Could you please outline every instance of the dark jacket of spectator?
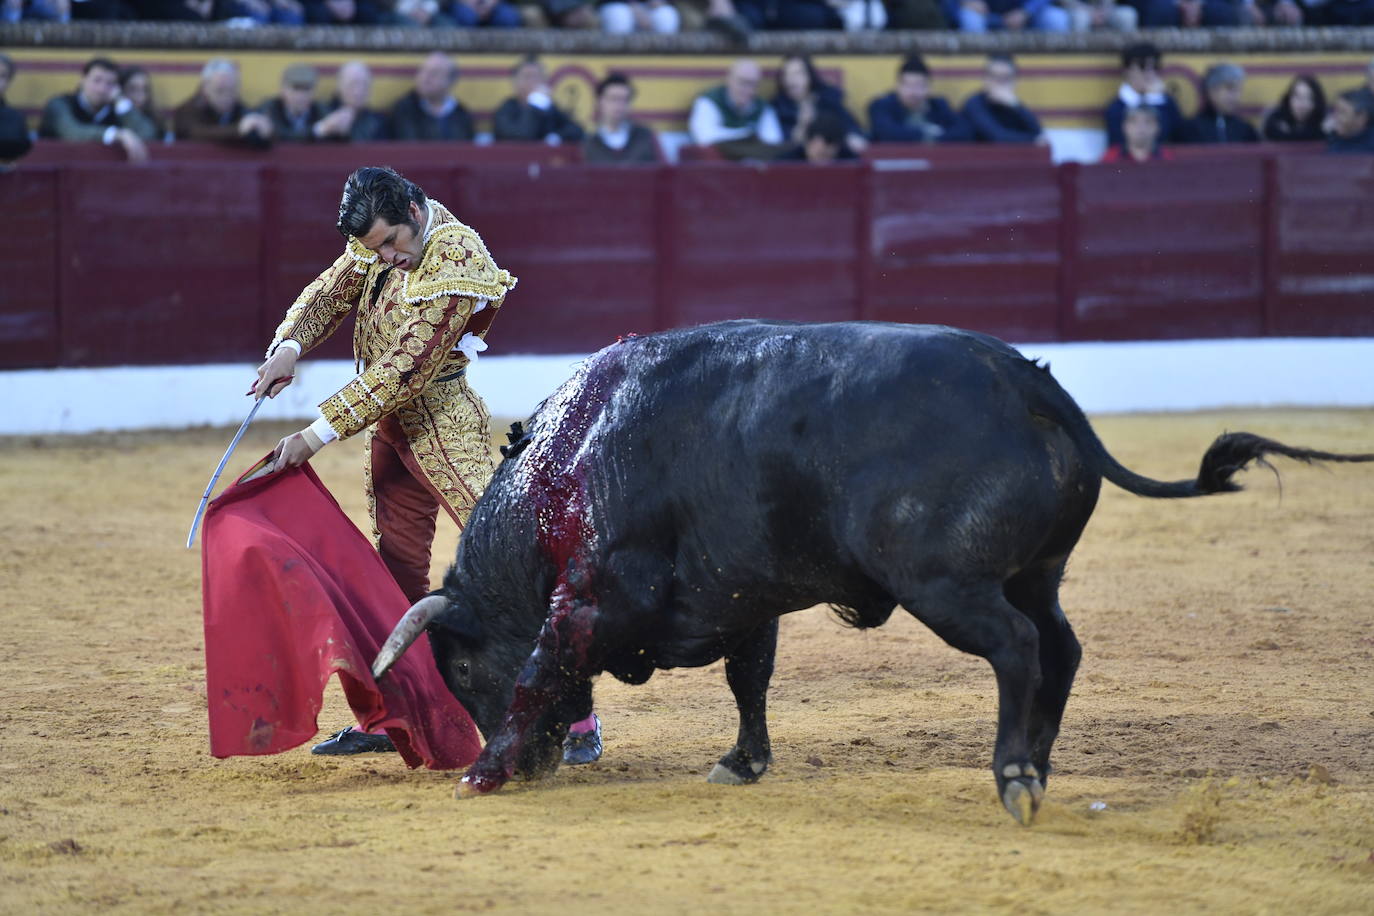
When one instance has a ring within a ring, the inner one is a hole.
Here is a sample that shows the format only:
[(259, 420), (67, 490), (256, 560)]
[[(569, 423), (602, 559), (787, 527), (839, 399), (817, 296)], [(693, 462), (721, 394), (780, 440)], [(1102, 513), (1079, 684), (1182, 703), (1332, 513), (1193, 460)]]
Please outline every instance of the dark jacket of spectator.
[[(1184, 119), (1181, 111), (1172, 96), (1164, 93), (1160, 99), (1152, 101), (1148, 96), (1141, 96), (1141, 103), (1154, 108), (1158, 115), (1161, 142), (1170, 142)], [(1118, 146), (1125, 141), (1122, 126), (1126, 112), (1132, 107), (1120, 94), (1108, 106), (1104, 113), (1104, 118), (1109, 146)]]
[(292, 117), (287, 111), (283, 101), (279, 96), (269, 100), (261, 106), (261, 112), (271, 120), (273, 128), (273, 139), (282, 142), (309, 142), (317, 139), (312, 131), (314, 126), (325, 114), (323, 106), (317, 102), (311, 102), (309, 109), (300, 117)]
[(174, 136), (179, 140), (188, 140), (202, 142), (227, 142), (231, 143), (262, 144), (262, 140), (254, 135), (246, 137), (240, 135), (238, 127), (240, 121), (248, 112), (245, 106), (239, 101), (227, 115), (222, 116), (198, 93), (174, 109), (172, 119)]
[(348, 8), (349, 4), (341, 4), (333, 10), (327, 0), (304, 0), (304, 10), (306, 22), (310, 24), (339, 25), (374, 25), (382, 23), (384, 18), (377, 6), (368, 0), (355, 0), (352, 4), (352, 16), (348, 18), (339, 18), (335, 11)]
[(1239, 116), (1221, 114), (1208, 107), (1194, 117), (1183, 122), (1179, 127), (1173, 139), (1179, 143), (1204, 144), (1252, 143), (1259, 142), (1260, 138), (1254, 126)]
[[(353, 142), (372, 142), (392, 139), (391, 128), (388, 118), (380, 112), (370, 108), (361, 110), (356, 114), (347, 139)], [(342, 105), (336, 97), (328, 106), (327, 113), (335, 112)]]
[(20, 111), (7, 105), (4, 99), (0, 97), (0, 162), (11, 161), (21, 157), (29, 152), (32, 145), (24, 116)]
[(1317, 142), (1325, 138), (1321, 123), (1323, 118), (1310, 119), (1304, 123), (1297, 122), (1286, 112), (1281, 109), (1274, 109), (1265, 119), (1263, 127), (1263, 139), (1275, 142)]
[(38, 136), (71, 141), (102, 141), (109, 128), (127, 128), (144, 140), (154, 140), (160, 136), (154, 124), (125, 98), (107, 105), (97, 111), (88, 110), (82, 100), (79, 91), (51, 99), (44, 108)]
[(971, 135), (971, 139), (976, 142), (1011, 143), (1032, 143), (1041, 135), (1042, 129), (1037, 117), (1023, 104), (1011, 106), (991, 101), (984, 92), (978, 92), (966, 101), (962, 113)]
[(412, 90), (400, 99), (393, 108), (391, 119), (391, 128), (395, 140), (446, 141), (469, 141), (474, 138), (475, 132), (471, 116), (463, 105), (450, 97), (443, 115), (436, 117), (427, 110), (416, 92)]
[(502, 103), (493, 115), (493, 132), (495, 140), (506, 141), (541, 141), (550, 135), (556, 135), (563, 141), (580, 141), (584, 135), (583, 129), (558, 107), (551, 104), (543, 108), (521, 102), (513, 96)]
[(588, 133), (583, 143), (583, 160), (588, 163), (654, 163), (660, 161), (661, 154), (657, 141), (652, 131), (640, 124), (626, 123), (627, 134), (623, 145), (612, 146), (598, 129)]
[(932, 142), (944, 139), (957, 140), (966, 132), (960, 130), (961, 124), (959, 116), (943, 97), (932, 96), (927, 99), (924, 111), (917, 112), (907, 108), (895, 91), (875, 99), (869, 106), (870, 138), (875, 142)]
[[(834, 86), (822, 83), (814, 89), (813, 96), (816, 115), (826, 112), (833, 114), (844, 124), (846, 134), (865, 135), (862, 127), (845, 106), (842, 91)], [(771, 102), (785, 137), (791, 138), (799, 117), (799, 103), (784, 92), (779, 92)]]
[(1371, 123), (1363, 132), (1351, 137), (1342, 137), (1338, 135), (1329, 136), (1327, 147), (1327, 152), (1338, 153), (1374, 153), (1374, 123)]

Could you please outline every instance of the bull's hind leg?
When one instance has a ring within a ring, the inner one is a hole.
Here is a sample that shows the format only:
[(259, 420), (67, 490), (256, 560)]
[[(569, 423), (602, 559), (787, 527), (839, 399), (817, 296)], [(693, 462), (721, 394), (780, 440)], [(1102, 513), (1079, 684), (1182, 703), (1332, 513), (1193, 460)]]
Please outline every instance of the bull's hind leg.
[(1028, 732), (1034, 696), (1041, 682), (1039, 636), (1034, 624), (1006, 600), (997, 582), (958, 583), (947, 579), (919, 585), (915, 590), (898, 591), (904, 607), (954, 648), (983, 658), (991, 664), (998, 684), (999, 702), (998, 727), (993, 766), (999, 796), (1007, 810), (1023, 825), (1030, 825), (1044, 792), (1040, 769), (1032, 760)]
[(1042, 784), (1050, 771), (1050, 756), (1081, 657), (1081, 647), (1059, 604), (1058, 589), (1063, 571), (1063, 563), (1050, 568), (1026, 570), (1005, 583), (1004, 592), (1008, 600), (1034, 623), (1039, 633), (1039, 650), (1041, 682), (1033, 701), (1028, 729), (1032, 763), (1039, 769)]
[(708, 782), (726, 784), (741, 784), (757, 782), (772, 761), (766, 718), (766, 694), (773, 671), (779, 620), (774, 618), (753, 631), (725, 657), (726, 677), (735, 698), (739, 713), (739, 731), (736, 745), (717, 763), (708, 776)]

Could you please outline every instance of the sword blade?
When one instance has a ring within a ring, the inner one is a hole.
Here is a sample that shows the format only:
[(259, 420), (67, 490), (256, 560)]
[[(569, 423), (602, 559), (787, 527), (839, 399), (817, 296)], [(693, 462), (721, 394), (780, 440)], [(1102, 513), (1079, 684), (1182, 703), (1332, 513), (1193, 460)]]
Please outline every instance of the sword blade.
[(254, 406), (239, 428), (218, 464), (204, 492), (192, 522), (188, 536), (186, 546), (189, 550), (193, 545), (194, 540), (207, 507), (210, 496), (228, 461), (261, 406), (266, 398), (255, 400)]

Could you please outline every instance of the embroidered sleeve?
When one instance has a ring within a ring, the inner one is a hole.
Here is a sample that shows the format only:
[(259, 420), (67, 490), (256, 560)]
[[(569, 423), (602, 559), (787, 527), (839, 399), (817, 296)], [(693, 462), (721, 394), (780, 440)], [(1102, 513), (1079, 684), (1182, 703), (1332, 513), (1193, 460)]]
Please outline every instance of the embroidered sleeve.
[[(281, 341), (288, 338), (297, 340), (306, 352), (324, 340), (337, 329), (349, 312), (357, 305), (364, 283), (368, 264), (350, 244), (349, 249), (316, 279), (301, 292), (279, 326), (267, 351), (269, 356)], [(371, 253), (362, 248), (364, 255)]]
[(477, 301), (468, 296), (451, 296), (425, 302), (415, 307), (410, 318), (402, 325), (393, 346), (347, 385), (320, 405), (321, 414), (342, 439), (357, 433), (418, 395), (453, 357), (451, 352), (464, 333), (469, 318), (473, 313)]

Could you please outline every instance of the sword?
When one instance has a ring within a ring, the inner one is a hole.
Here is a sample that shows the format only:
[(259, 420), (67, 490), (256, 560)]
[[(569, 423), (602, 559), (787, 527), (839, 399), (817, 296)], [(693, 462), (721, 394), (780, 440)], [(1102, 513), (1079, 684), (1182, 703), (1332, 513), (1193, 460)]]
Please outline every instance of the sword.
[(189, 531), (186, 547), (191, 548), (208, 503), (210, 496), (230, 457), (260, 408), (267, 397), (263, 397), (256, 400), (252, 409), (239, 428), (218, 464), (202, 496)]

